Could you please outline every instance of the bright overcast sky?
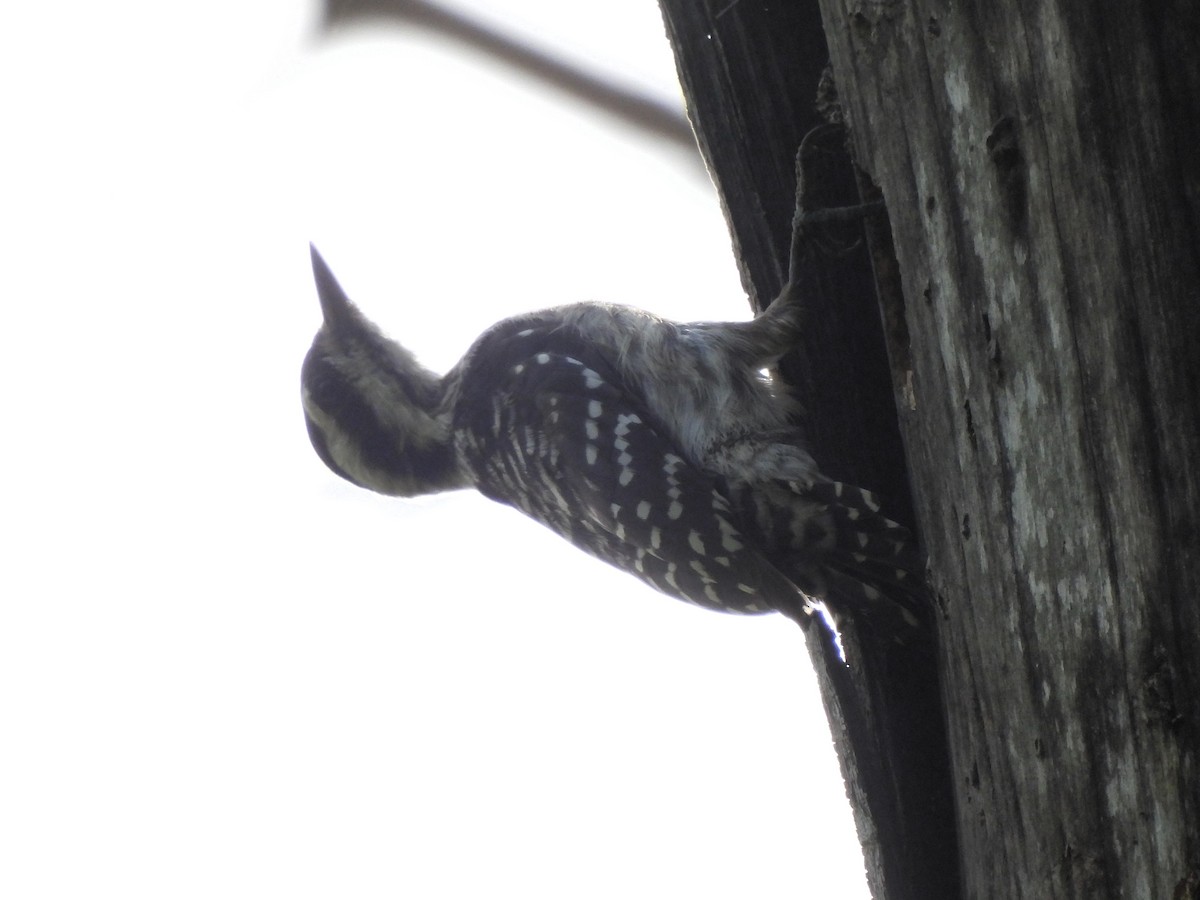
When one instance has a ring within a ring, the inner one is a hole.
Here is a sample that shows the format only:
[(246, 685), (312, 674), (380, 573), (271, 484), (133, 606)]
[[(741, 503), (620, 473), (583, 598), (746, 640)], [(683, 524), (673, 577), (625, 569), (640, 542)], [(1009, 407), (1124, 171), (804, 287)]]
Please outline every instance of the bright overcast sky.
[[(590, 559), (519, 514), (467, 493), (405, 502), (375, 497), (336, 480), (310, 451), (299, 408), (298, 367), (319, 321), (306, 244), (314, 239), (358, 305), (433, 367), (446, 369), (492, 321), (531, 308), (594, 298), (637, 304), (677, 318), (746, 318), (748, 310), (715, 194), (680, 157), (425, 34), (388, 28), (317, 41), (314, 9), (297, 2), (67, 3), (7, 10), (0, 46), (4, 137), (0, 215), (6, 289), (4, 539), (0, 634), (0, 896), (7, 898), (471, 898), (865, 898), (861, 858), (800, 631), (780, 616), (741, 619), (690, 608)], [(651, 0), (576, 5), (554, 0), (478, 0), (465, 6), (666, 99), (679, 95), (657, 8)]]

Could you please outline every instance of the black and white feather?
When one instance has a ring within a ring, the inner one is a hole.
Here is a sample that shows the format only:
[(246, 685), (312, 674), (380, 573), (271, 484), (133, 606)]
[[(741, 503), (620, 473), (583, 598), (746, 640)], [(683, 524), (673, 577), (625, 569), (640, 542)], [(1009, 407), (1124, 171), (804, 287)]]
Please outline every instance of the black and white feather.
[(375, 327), (351, 303), (314, 247), (312, 259), (324, 320), (302, 369), (303, 406), (313, 447), (333, 472), (364, 488), (401, 497), (472, 486), (493, 500), (516, 507), (581, 548), (675, 597), (709, 608), (739, 613), (778, 611), (803, 622), (818, 598), (840, 613), (860, 614), (898, 640), (917, 626), (920, 607), (914, 546), (906, 530), (883, 516), (872, 494), (822, 477), (794, 425), (798, 409), (764, 371), (793, 345), (800, 323), (800, 299), (789, 290), (753, 321), (737, 323), (675, 323), (632, 308), (593, 303), (563, 306), (502, 321), (485, 332), (451, 371), (439, 377)]

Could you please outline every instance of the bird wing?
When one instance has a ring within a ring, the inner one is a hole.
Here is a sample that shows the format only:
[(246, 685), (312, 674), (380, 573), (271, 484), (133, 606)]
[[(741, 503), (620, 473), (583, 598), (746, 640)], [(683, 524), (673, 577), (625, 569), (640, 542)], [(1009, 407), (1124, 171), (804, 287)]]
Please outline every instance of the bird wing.
[(717, 478), (687, 461), (633, 392), (621, 384), (615, 371), (585, 345), (552, 352), (538, 348), (542, 343), (515, 341), (511, 352), (479, 354), (489, 359), (488, 370), (473, 374), (474, 385), (463, 384), (462, 398), (475, 398), (473, 411), (456, 415), (456, 426), (463, 435), (464, 456), (483, 494), (518, 508), (591, 553), (668, 594), (708, 608), (745, 614), (778, 610), (800, 619), (808, 605), (795, 586), (746, 540)]

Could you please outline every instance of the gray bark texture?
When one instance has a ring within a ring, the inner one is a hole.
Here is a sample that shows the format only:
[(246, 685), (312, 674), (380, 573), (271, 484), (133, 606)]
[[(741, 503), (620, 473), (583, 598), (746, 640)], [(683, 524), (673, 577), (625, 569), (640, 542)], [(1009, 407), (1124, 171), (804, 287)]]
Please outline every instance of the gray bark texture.
[[(930, 655), (878, 647), (849, 627), (849, 669), (840, 666), (815, 628), (809, 632), (877, 898), (1200, 898), (1200, 228), (1200, 6), (1193, 0), (1123, 3), (1076, 0), (939, 2), (661, 0), (695, 129), (722, 196), (752, 302), (767, 303), (785, 276), (792, 205), (792, 158), (803, 135), (819, 120), (814, 107), (820, 71), (829, 60), (865, 199), (882, 192), (889, 220), (867, 223), (869, 255), (817, 262), (803, 274), (811, 293), (810, 335), (786, 368), (808, 406), (815, 456), (831, 475), (890, 494), (920, 532), (927, 553), (938, 641)], [(833, 179), (828, 206), (857, 202), (852, 178)]]

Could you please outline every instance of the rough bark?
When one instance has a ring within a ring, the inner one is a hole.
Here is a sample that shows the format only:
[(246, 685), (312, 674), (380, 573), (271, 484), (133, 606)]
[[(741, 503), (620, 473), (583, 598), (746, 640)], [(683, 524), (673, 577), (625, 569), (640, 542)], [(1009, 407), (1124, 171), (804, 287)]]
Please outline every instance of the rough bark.
[(1200, 693), (1200, 544), (1195, 523), (1200, 500), (1200, 232), (1198, 11), (1194, 4), (996, 3), (963, 7), (823, 0), (823, 12), (857, 157), (883, 190), (890, 212), (912, 337), (913, 405), (904, 415), (917, 503), (942, 611), (943, 663), (968, 896), (1022, 897), (1170, 897), (1200, 859), (1197, 697)]
[[(892, 224), (876, 240), (876, 274), (891, 323), (887, 333), (915, 503), (939, 608), (940, 658), (965, 895), (972, 897), (1200, 897), (1200, 530), (1200, 77), (1200, 8), (1188, 0), (1135, 4), (995, 0), (987, 4), (820, 0), (822, 18), (855, 157), (883, 192)], [(790, 196), (786, 177), (814, 86), (805, 62), (823, 63), (809, 4), (737, 3), (720, 16), (690, 3), (662, 0), (694, 119), (725, 201), (748, 283), (761, 298), (777, 283)], [(876, 896), (948, 896), (932, 888), (928, 859), (914, 874), (893, 859), (911, 822), (888, 818), (870, 783), (855, 802), (879, 853), (867, 853)], [(833, 429), (820, 452), (845, 460), (839, 403), (825, 406), (818, 381), (813, 414)], [(844, 757), (851, 780), (872, 748), (850, 736)], [(877, 726), (894, 738), (897, 725), (887, 700)], [(913, 760), (897, 761), (890, 784), (905, 784)], [(868, 668), (859, 687), (878, 692), (878, 672)], [(814, 325), (837, 305), (821, 299), (813, 313)], [(834, 728), (845, 692), (832, 691)], [(881, 245), (895, 242), (894, 265)]]
[[(794, 159), (802, 138), (822, 121), (815, 108), (818, 84), (828, 59), (816, 3), (763, 7), (761, 3), (713, 4), (710, 10), (692, 0), (661, 0), (696, 134), (725, 204), (744, 281), (753, 303), (760, 309), (777, 293), (787, 274), (795, 192)], [(870, 885), (876, 898), (948, 898), (957, 894), (956, 850), (948, 759), (935, 662), (931, 647), (887, 647), (843, 621), (849, 669), (836, 656), (822, 627), (809, 628), (808, 638), (865, 853)], [(816, 252), (801, 270), (809, 313), (803, 346), (783, 361), (784, 374), (800, 393), (812, 426), (807, 438), (818, 462), (829, 476), (873, 489), (890, 499), (893, 517), (911, 521), (904, 459), (870, 258), (861, 247), (856, 253)], [(837, 141), (816, 145), (813, 207), (841, 206), (858, 201), (854, 173)], [(842, 157), (842, 166), (830, 165), (832, 155)]]

